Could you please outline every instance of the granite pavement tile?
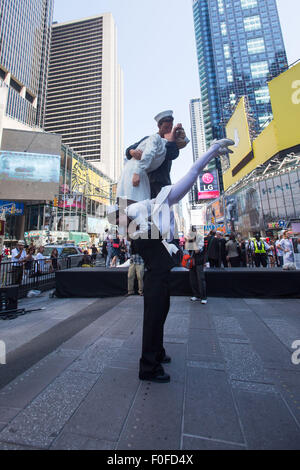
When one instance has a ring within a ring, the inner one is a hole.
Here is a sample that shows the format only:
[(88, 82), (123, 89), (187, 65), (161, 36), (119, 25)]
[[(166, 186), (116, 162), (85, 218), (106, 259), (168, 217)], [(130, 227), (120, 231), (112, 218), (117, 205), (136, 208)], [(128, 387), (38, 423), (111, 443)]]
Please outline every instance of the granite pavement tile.
[(204, 368), (194, 368), (188, 367), (184, 413), (184, 423), (183, 434), (227, 441), (239, 444), (245, 444), (244, 439), (240, 425), (239, 419), (232, 395), (232, 391), (225, 372), (221, 371)]
[(51, 446), (50, 450), (114, 450), (117, 443), (102, 440), (98, 440), (87, 437), (65, 432), (63, 432), (54, 442)]
[(98, 375), (102, 373), (105, 367), (114, 357), (118, 352), (123, 344), (123, 340), (118, 339), (102, 337), (101, 338), (85, 350), (73, 363), (70, 367), (70, 370), (77, 371), (94, 373)]
[(220, 345), (225, 359), (227, 372), (230, 379), (233, 380), (238, 380), (262, 382), (270, 382), (270, 378), (268, 372), (266, 371), (260, 358), (253, 350), (250, 344), (245, 344), (231, 343), (220, 341)]
[(244, 384), (241, 388), (237, 386), (233, 386), (233, 392), (237, 405), (248, 448), (254, 450), (300, 450), (300, 429), (279, 394), (268, 389), (264, 392), (263, 390), (244, 390)]
[(123, 429), (117, 445), (117, 450), (149, 450), (153, 449), (157, 450), (180, 449), (182, 418), (182, 412), (184, 392), (184, 383), (174, 382), (171, 378), (171, 383), (159, 384), (145, 381), (141, 384)]
[(216, 440), (210, 439), (205, 439), (205, 438), (183, 435), (183, 441), (181, 450), (221, 450), (247, 450), (245, 445)]
[(0, 407), (23, 408), (28, 405), (31, 401), (41, 393), (43, 389), (47, 386), (74, 361), (74, 357), (58, 357), (56, 353), (52, 353), (37, 363), (36, 364), (0, 390)]
[(192, 329), (189, 333), (188, 346), (188, 359), (196, 361), (198, 360), (202, 360), (214, 362), (222, 362), (224, 361), (222, 353), (220, 348), (219, 343), (216, 332), (213, 330)]
[(11, 421), (9, 425), (0, 432), (0, 441), (5, 442), (42, 448), (48, 448), (69, 419), (96, 382), (97, 376), (94, 374), (74, 372), (69, 370), (60, 375), (57, 379), (42, 392), (39, 396)]
[(66, 424), (63, 433), (77, 434), (101, 441), (115, 442), (118, 440), (128, 414), (140, 385), (140, 381), (136, 372), (129, 369), (122, 369), (106, 367), (101, 377), (96, 383), (90, 392), (85, 398), (71, 418)]

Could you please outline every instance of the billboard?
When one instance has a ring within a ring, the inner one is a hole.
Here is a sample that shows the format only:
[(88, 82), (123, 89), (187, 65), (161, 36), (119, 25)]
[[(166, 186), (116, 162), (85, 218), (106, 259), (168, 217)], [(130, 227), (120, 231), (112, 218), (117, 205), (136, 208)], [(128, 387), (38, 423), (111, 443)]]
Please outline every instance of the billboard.
[(24, 204), (20, 203), (13, 202), (9, 201), (1, 201), (0, 199), (0, 215), (3, 210), (5, 214), (8, 215), (13, 215), (17, 216), (24, 215)]
[(89, 197), (93, 200), (106, 205), (110, 205), (110, 184), (105, 178), (100, 175), (95, 171), (85, 165), (81, 162), (73, 158), (72, 161), (72, 192), (76, 192), (81, 193)]
[(300, 144), (300, 134), (299, 130), (300, 114), (300, 62), (268, 83), (269, 88), (274, 119), (276, 130), (278, 146), (280, 150), (284, 150)]
[(9, 151), (0, 151), (0, 198), (16, 200), (52, 200), (58, 192), (60, 171), (60, 155), (37, 154), (13, 152)]
[(234, 176), (253, 158), (252, 147), (249, 130), (246, 108), (245, 97), (242, 97), (239, 102), (233, 114), (226, 127), (226, 134), (227, 138), (232, 139), (236, 144), (230, 149), (234, 152), (230, 156), (230, 170)]
[(220, 196), (218, 176), (218, 172), (215, 168), (214, 170), (201, 172), (199, 177), (200, 181), (200, 190), (198, 194), (199, 201), (200, 200), (205, 200), (218, 198)]
[(87, 220), (87, 232), (91, 234), (96, 234), (98, 235), (104, 232), (107, 221), (103, 219), (91, 217), (88, 217)]

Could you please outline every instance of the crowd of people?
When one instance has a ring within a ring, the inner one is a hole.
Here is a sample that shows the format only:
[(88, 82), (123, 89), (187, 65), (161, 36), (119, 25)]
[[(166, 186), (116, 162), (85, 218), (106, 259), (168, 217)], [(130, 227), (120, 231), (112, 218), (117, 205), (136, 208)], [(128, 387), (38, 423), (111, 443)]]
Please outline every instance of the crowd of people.
[[(233, 234), (224, 234), (220, 232), (212, 230), (207, 236), (203, 238), (203, 246), (205, 253), (205, 261), (206, 267), (215, 268), (226, 268), (257, 267), (271, 268), (282, 267), (291, 263), (295, 263), (295, 259), (293, 242), (289, 231), (285, 231), (272, 238), (268, 237), (262, 239), (260, 233), (254, 234), (253, 238), (246, 238)], [(190, 236), (180, 238), (180, 247), (182, 251), (186, 250)], [(300, 243), (300, 238), (297, 242)]]

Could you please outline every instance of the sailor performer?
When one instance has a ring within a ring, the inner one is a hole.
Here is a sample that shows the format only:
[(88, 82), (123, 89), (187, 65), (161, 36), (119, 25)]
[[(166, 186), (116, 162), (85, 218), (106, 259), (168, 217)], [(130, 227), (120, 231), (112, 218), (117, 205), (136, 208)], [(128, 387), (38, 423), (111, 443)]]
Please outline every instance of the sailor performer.
[(174, 118), (173, 117), (173, 111), (169, 110), (160, 113), (154, 118), (158, 124), (159, 132), (149, 137), (145, 138), (136, 145), (132, 147), (132, 152), (130, 159), (126, 159), (124, 168), (119, 182), (117, 188), (117, 197), (135, 201), (142, 201), (146, 199), (150, 199), (151, 189), (148, 174), (157, 170), (164, 164), (167, 154), (168, 160), (177, 158), (179, 154), (179, 150), (176, 144), (176, 134), (179, 129), (182, 129), (182, 124), (177, 124), (172, 131)]
[(231, 140), (224, 139), (213, 142), (209, 150), (201, 156), (182, 179), (174, 185), (164, 187), (155, 199), (147, 199), (137, 202), (119, 200), (117, 205), (109, 208), (108, 215), (110, 223), (119, 225), (119, 233), (132, 239), (136, 252), (144, 259), (146, 270), (144, 278), (144, 315), (142, 353), (140, 360), (139, 379), (161, 383), (170, 382), (170, 376), (164, 370), (162, 364), (171, 363), (171, 358), (166, 354), (163, 344), (164, 325), (170, 306), (170, 297), (169, 278), (171, 269), (175, 266), (172, 256), (177, 250), (177, 246), (167, 243), (173, 239), (174, 217), (172, 206), (178, 203), (194, 185), (200, 173), (213, 158), (233, 152), (227, 148), (235, 143)]

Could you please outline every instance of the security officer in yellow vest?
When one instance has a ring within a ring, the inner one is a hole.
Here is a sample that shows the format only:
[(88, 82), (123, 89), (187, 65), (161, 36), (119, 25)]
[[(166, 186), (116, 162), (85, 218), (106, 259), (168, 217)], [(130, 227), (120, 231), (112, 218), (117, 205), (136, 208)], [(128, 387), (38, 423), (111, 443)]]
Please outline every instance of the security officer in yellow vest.
[(265, 269), (267, 267), (268, 261), (268, 257), (267, 253), (270, 249), (270, 247), (265, 241), (261, 240), (260, 233), (256, 233), (255, 235), (255, 239), (252, 239), (251, 243), (250, 244), (250, 249), (254, 257), (255, 266), (258, 268), (262, 265)]

